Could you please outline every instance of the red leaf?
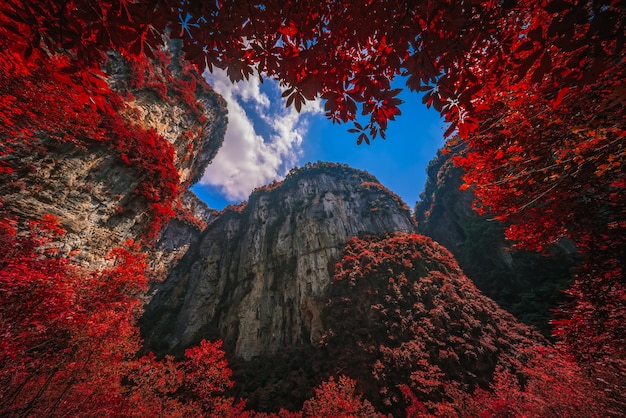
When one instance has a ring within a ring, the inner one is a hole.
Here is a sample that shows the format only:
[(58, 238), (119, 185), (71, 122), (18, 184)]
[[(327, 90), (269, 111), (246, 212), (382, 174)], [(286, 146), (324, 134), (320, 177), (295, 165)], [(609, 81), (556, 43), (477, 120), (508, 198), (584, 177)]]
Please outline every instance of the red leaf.
[(559, 13), (572, 7), (572, 4), (562, 0), (555, 0), (546, 5), (544, 8), (545, 11), (551, 14), (554, 13)]
[(278, 32), (288, 37), (292, 37), (296, 35), (298, 33), (298, 29), (293, 22), (289, 22), (289, 26), (282, 26), (282, 27), (278, 29)]
[(456, 123), (451, 123), (449, 127), (448, 127), (444, 133), (444, 138), (448, 138), (456, 129)]
[(563, 99), (567, 94), (569, 91), (569, 87), (565, 87), (560, 90), (555, 98), (552, 103), (552, 108), (555, 109), (559, 106)]
[(528, 71), (544, 51), (540, 49), (531, 54), (530, 56), (526, 58), (520, 66), (518, 70), (518, 80), (520, 80), (525, 77)]
[(529, 40), (520, 45), (517, 49), (517, 52), (521, 52), (531, 50), (535, 48), (535, 42), (531, 40)]
[(536, 68), (531, 77), (531, 81), (535, 83), (539, 83), (543, 78), (543, 77), (550, 69), (552, 61), (550, 55), (547, 51), (542, 57), (540, 65)]

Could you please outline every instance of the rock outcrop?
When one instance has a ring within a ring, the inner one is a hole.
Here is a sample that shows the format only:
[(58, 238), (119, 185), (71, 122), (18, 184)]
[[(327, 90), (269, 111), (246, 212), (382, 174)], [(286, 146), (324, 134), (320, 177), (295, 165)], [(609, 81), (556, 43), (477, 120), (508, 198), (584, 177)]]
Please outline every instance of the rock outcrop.
[(156, 244), (150, 253), (149, 261), (152, 275), (161, 279), (165, 277), (191, 246), (195, 245), (200, 237), (202, 232), (208, 223), (212, 221), (218, 212), (210, 208), (191, 191), (187, 190), (182, 197), (175, 216), (161, 229)]
[(289, 346), (318, 341), (325, 330), (321, 317), (334, 264), (339, 260), (341, 249), (350, 237), (365, 233), (376, 234), (398, 231), (411, 232), (414, 228), (408, 209), (397, 196), (387, 190), (371, 175), (345, 166), (321, 164), (292, 172), (282, 183), (255, 190), (246, 205), (228, 208), (213, 220), (165, 281), (158, 285), (141, 321), (142, 330), (148, 347), (161, 354), (180, 351), (204, 338), (222, 338), (230, 353), (246, 358), (272, 353)]
[[(175, 164), (184, 190), (199, 180), (202, 176), (207, 165), (212, 161), (222, 144), (227, 125), (226, 104), (222, 97), (216, 93), (192, 67), (190, 63), (183, 59), (182, 40), (167, 40), (155, 59), (142, 68), (132, 68), (128, 61), (116, 53), (110, 53), (108, 62), (103, 66), (108, 78), (108, 82), (112, 90), (128, 95), (129, 99), (126, 103), (127, 111), (132, 121), (148, 129), (152, 129), (175, 146)], [(141, 83), (133, 79), (138, 77), (144, 77)]]
[[(38, 132), (39, 143), (25, 153), (11, 156), (12, 172), (0, 181), (3, 211), (22, 220), (40, 219), (45, 214), (57, 215), (66, 231), (57, 245), (62, 252), (79, 251), (73, 259), (89, 268), (101, 268), (107, 254), (113, 247), (121, 245), (128, 239), (137, 240), (145, 235), (151, 218), (150, 203), (138, 190), (151, 176), (126, 161), (119, 150), (114, 149), (104, 140), (91, 140), (87, 131), (80, 143), (51, 140), (45, 132)], [(174, 196), (173, 209), (184, 210), (186, 206), (195, 206), (183, 194), (191, 183), (199, 178), (221, 145), (227, 121), (225, 104), (222, 98), (205, 83), (201, 76), (182, 63), (180, 48), (171, 42), (156, 61), (147, 62), (144, 70), (157, 74), (162, 84), (139, 83), (136, 79), (138, 69), (132, 70), (130, 64), (118, 55), (112, 54), (103, 69), (112, 90), (126, 99), (119, 112), (131, 127), (138, 125), (145, 130), (153, 129), (174, 147), (174, 165), (180, 179), (178, 197)], [(156, 251), (153, 262), (164, 270), (175, 259), (163, 251)], [(179, 81), (186, 81), (187, 97), (183, 101)]]

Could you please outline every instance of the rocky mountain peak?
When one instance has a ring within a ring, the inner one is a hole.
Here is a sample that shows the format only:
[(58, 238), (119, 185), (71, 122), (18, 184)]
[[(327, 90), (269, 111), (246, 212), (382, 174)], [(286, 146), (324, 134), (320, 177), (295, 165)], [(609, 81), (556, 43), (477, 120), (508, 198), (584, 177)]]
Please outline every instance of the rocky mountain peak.
[(142, 320), (142, 326), (148, 347), (160, 353), (178, 352), (204, 338), (222, 338), (232, 353), (245, 358), (271, 353), (288, 346), (319, 341), (324, 331), (321, 315), (334, 264), (339, 260), (341, 249), (350, 237), (366, 233), (377, 234), (399, 231), (412, 232), (414, 228), (408, 208), (396, 195), (386, 189), (370, 174), (342, 165), (319, 162), (291, 172), (284, 180), (255, 190), (246, 204), (228, 207), (207, 226), (196, 245), (192, 245), (181, 261), (172, 271), (167, 280), (158, 286)]

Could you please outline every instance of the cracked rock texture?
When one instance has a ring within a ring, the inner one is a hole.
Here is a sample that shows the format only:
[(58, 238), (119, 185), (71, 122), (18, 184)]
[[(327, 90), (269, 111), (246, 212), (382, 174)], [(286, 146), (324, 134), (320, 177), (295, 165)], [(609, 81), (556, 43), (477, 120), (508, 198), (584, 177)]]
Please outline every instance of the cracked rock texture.
[(374, 177), (367, 173), (344, 166), (322, 164), (291, 172), (282, 184), (268, 186), (253, 192), (247, 204), (226, 209), (212, 221), (163, 283), (158, 285), (141, 321), (142, 331), (147, 347), (160, 354), (177, 353), (203, 339), (222, 338), (230, 352), (246, 359), (263, 354), (275, 353), (282, 348), (309, 342), (316, 343), (325, 331), (321, 316), (334, 265), (339, 260), (341, 248), (350, 237), (365, 233), (378, 234), (399, 231), (412, 232), (414, 228), (408, 209), (398, 197), (381, 186)]
[[(130, 94), (126, 106), (135, 111), (132, 115), (133, 121), (148, 129), (153, 129), (160, 135), (173, 144), (176, 150), (174, 163), (177, 168), (184, 189), (197, 182), (202, 176), (206, 167), (215, 156), (223, 141), (227, 123), (226, 104), (222, 97), (215, 92), (211, 88), (197, 72), (188, 68), (189, 63), (183, 64), (182, 40), (167, 40), (163, 49), (170, 61), (165, 65), (154, 61), (151, 69), (161, 79), (171, 78), (167, 88), (167, 100), (164, 100), (155, 88), (133, 88), (131, 81), (131, 70), (127, 61), (117, 53), (109, 53), (109, 60), (102, 69), (107, 73), (112, 90)], [(189, 82), (190, 77), (195, 79), (195, 91), (194, 98), (202, 107), (203, 121), (190, 109), (190, 105), (195, 105), (179, 98), (174, 98), (170, 88), (180, 83)]]

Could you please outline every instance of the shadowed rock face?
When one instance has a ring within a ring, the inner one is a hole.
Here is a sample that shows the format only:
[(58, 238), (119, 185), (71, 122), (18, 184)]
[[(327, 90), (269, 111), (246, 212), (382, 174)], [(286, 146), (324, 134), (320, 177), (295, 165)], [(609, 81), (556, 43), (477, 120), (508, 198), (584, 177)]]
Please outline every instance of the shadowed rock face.
[(507, 226), (489, 214), (480, 217), (471, 207), (475, 196), (470, 189), (461, 190), (463, 170), (454, 165), (451, 154), (440, 153), (430, 163), (427, 170), (428, 176), (424, 191), (414, 210), (418, 233), (432, 238), (452, 252), (464, 272), (480, 290), (522, 321), (537, 327), (547, 336), (552, 332), (548, 321), (552, 316), (551, 311), (563, 297), (562, 291), (571, 280), (571, 271), (576, 261), (576, 249), (570, 241), (563, 240), (551, 248), (551, 257), (527, 251), (508, 250), (514, 243), (506, 240), (504, 232)]
[(158, 285), (141, 323), (147, 347), (159, 353), (178, 352), (204, 338), (222, 338), (233, 354), (246, 358), (273, 353), (284, 347), (318, 341), (325, 330), (321, 317), (334, 264), (339, 260), (341, 249), (350, 237), (364, 233), (409, 232), (414, 229), (408, 210), (396, 196), (381, 186), (372, 175), (343, 166), (319, 165), (291, 173), (283, 183), (255, 191), (246, 206), (226, 210), (211, 223), (164, 282)]

